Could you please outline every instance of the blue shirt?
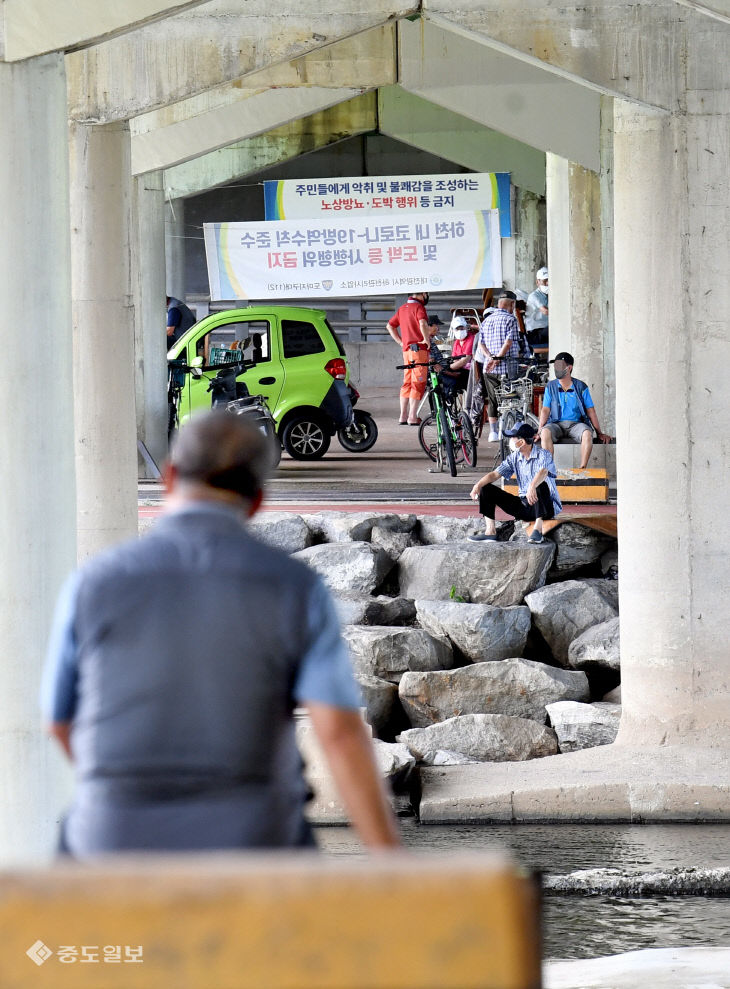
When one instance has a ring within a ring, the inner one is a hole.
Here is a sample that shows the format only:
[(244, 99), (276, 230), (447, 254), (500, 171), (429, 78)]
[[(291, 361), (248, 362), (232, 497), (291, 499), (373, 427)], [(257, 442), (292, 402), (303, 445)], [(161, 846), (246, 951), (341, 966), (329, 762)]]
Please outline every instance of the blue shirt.
[(511, 380), (519, 375), (518, 360), (520, 355), (519, 334), (519, 325), (515, 316), (506, 310), (496, 308), (482, 322), (479, 335), (479, 340), (483, 347), (494, 357), (499, 354), (507, 340), (511, 341), (509, 350), (496, 368), (496, 374), (505, 373)]
[(508, 479), (515, 475), (518, 483), (519, 495), (525, 497), (530, 484), (538, 472), (544, 468), (548, 471), (546, 479), (556, 515), (562, 510), (562, 504), (557, 489), (556, 480), (557, 472), (553, 457), (539, 446), (533, 445), (530, 455), (527, 459), (520, 451), (511, 453), (496, 469), (503, 478)]
[[(308, 617), (307, 639), (310, 645), (302, 657), (292, 693), (297, 703), (317, 702), (345, 709), (358, 709), (362, 703), (359, 690), (354, 678), (347, 648), (341, 636), (339, 622), (331, 597), (322, 583), (317, 580)], [(44, 717), (50, 722), (72, 721), (77, 707), (78, 653), (74, 629), (75, 609), (81, 574), (77, 571), (68, 578), (59, 595), (50, 634), (41, 689), (41, 706)], [(231, 513), (229, 508), (202, 501), (198, 510)], [(184, 511), (197, 510), (188, 504)]]
[[(576, 395), (575, 389), (572, 384), (570, 388), (566, 390), (559, 385), (556, 391), (560, 412), (558, 421), (580, 422), (582, 419), (582, 413)], [(590, 394), (588, 387), (586, 386), (583, 392), (583, 403), (586, 409), (594, 407), (594, 403)], [(543, 404), (545, 404), (544, 398), (547, 397), (547, 391), (543, 397)]]

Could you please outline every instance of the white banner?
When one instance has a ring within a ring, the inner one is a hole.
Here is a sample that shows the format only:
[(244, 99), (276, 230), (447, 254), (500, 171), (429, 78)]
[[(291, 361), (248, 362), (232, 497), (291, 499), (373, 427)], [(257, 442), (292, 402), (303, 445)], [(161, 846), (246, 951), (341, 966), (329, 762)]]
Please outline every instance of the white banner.
[(367, 177), (348, 177), (309, 179), (273, 180), (264, 182), (265, 220), (283, 220), (307, 218), (334, 218), (344, 216), (432, 213), (438, 218), (439, 214), (496, 209), (500, 211), (500, 232), (502, 237), (511, 237), (510, 173), (461, 173)]
[(360, 296), (412, 292), (419, 288), (440, 291), (495, 287), (502, 285), (501, 248), (498, 210), (483, 210), (430, 216), (417, 213), (407, 217), (352, 216), (326, 220), (213, 223), (203, 224), (212, 301), (222, 301), (323, 296)]

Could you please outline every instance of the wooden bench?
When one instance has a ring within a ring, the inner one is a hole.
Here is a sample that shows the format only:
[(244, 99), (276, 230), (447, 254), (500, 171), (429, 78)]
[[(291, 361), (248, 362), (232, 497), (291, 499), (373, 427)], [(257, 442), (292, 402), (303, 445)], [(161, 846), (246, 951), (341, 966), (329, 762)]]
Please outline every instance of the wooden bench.
[[(537, 989), (540, 985), (540, 941), (536, 884), (501, 855), (472, 854), (443, 857), (391, 854), (346, 859), (306, 853), (271, 855), (227, 853), (214, 856), (110, 859), (91, 866), (65, 864), (44, 870), (0, 874), (0, 928), (3, 933), (0, 980), (3, 989), (253, 989)], [(104, 962), (105, 947), (120, 955)]]
[[(562, 503), (607, 503), (609, 495), (609, 484), (608, 473), (605, 468), (558, 468), (557, 469), (557, 489)], [(503, 481), (503, 490), (513, 494), (518, 494), (517, 480), (511, 479)]]

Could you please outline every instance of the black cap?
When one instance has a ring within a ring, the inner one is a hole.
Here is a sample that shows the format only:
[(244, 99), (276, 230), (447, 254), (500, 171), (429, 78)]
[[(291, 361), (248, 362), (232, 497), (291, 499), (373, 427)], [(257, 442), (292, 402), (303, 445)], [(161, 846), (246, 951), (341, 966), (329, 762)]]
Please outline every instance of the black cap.
[(570, 365), (574, 367), (574, 361), (573, 357), (570, 353), (566, 352), (559, 352), (556, 357), (549, 361), (549, 363), (555, 363), (555, 361), (561, 360)]
[(518, 422), (512, 430), (504, 430), (504, 435), (511, 437), (519, 437), (528, 440), (533, 440), (537, 432), (534, 427), (527, 423), (522, 422)]
[(434, 326), (445, 325), (438, 315), (435, 314), (428, 317), (428, 324)]
[(511, 300), (516, 301), (517, 297), (515, 293), (511, 290), (503, 289), (499, 296), (500, 299), (507, 299)]

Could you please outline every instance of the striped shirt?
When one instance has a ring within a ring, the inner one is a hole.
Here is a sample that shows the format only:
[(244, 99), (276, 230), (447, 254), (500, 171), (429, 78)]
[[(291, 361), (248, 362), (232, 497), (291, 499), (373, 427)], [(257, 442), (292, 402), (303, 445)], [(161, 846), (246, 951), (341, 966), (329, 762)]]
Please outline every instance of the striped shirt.
[(557, 489), (556, 481), (557, 473), (555, 464), (552, 456), (538, 445), (533, 445), (530, 456), (526, 457), (519, 451), (511, 453), (496, 469), (503, 478), (508, 479), (514, 474), (517, 479), (520, 497), (525, 497), (529, 485), (540, 470), (546, 468), (548, 472), (546, 479), (556, 515), (562, 510), (562, 504)]
[(519, 376), (518, 359), (520, 355), (519, 336), (519, 327), (516, 317), (506, 310), (496, 309), (483, 320), (479, 335), (480, 344), (491, 354), (495, 357), (500, 353), (505, 342), (509, 339), (511, 343), (510, 349), (495, 369), (496, 374), (506, 374), (511, 380)]

